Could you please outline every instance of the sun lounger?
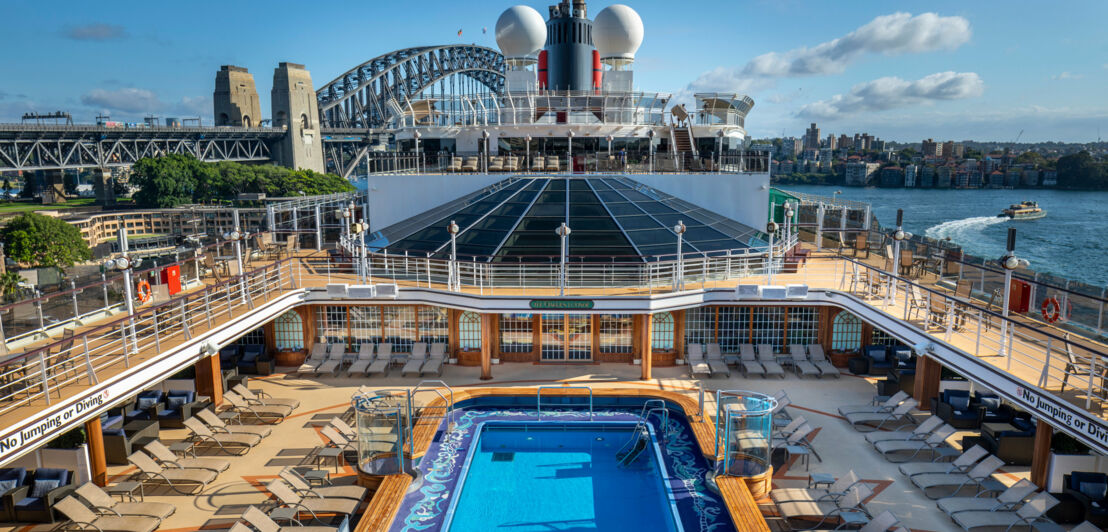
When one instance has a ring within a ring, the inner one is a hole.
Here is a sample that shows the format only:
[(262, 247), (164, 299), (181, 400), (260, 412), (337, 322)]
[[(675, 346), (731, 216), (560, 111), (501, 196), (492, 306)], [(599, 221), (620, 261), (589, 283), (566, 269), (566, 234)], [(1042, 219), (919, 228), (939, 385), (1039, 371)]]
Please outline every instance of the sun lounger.
[(793, 501), (803, 501), (836, 500), (844, 495), (848, 489), (860, 481), (855, 472), (852, 470), (837, 479), (827, 488), (776, 488), (770, 492), (770, 498), (777, 504)]
[(415, 342), (412, 347), (412, 351), (408, 360), (403, 367), (401, 371), (402, 376), (412, 373), (419, 374), (421, 369), (427, 358), (427, 344), (424, 342)]
[(349, 440), (354, 440), (356, 436), (355, 430), (348, 424), (339, 417), (334, 417), (327, 423)]
[[(280, 526), (267, 515), (256, 507), (250, 506), (242, 513), (242, 519), (249, 523), (251, 527), (259, 532), (334, 532), (338, 528), (327, 526)], [(228, 532), (253, 532), (250, 528), (237, 522)], [(237, 529), (234, 527), (241, 527)]]
[(766, 374), (766, 370), (757, 360), (753, 345), (749, 344), (742, 344), (740, 347), (740, 362), (744, 375), (756, 374), (764, 377)]
[(1085, 521), (1072, 528), (1071, 528), (1069, 532), (1103, 532), (1103, 529), (1093, 524), (1089, 521)]
[(373, 363), (366, 370), (367, 375), (381, 374), (385, 375), (388, 371), (391, 362), (392, 354), (392, 343), (386, 343), (377, 344), (377, 356)]
[(912, 420), (909, 413), (918, 406), (918, 402), (914, 399), (909, 398), (900, 404), (890, 412), (862, 412), (850, 413), (845, 416), (848, 422), (852, 424), (856, 430), (861, 430), (861, 427), (866, 427), (872, 430), (879, 430), (887, 424), (897, 424)]
[(757, 344), (757, 359), (764, 369), (767, 375), (778, 375), (783, 379), (785, 376), (784, 370), (776, 360), (772, 346), (768, 344)]
[(313, 347), (305, 361), (298, 367), (296, 373), (314, 373), (318, 367), (326, 361), (329, 356), (330, 346), (325, 344), (317, 343)]
[[(890, 440), (880, 441), (875, 444), (875, 449), (883, 454), (885, 458), (891, 462), (909, 462), (921, 453), (926, 452), (936, 456), (938, 449), (946, 445), (946, 439), (955, 433), (957, 429), (947, 424), (945, 424), (935, 430), (925, 440)], [(891, 457), (908, 454), (906, 458), (895, 460)]]
[(943, 462), (920, 462), (906, 463), (899, 466), (901, 473), (911, 477), (918, 475), (934, 473), (943, 473), (964, 472), (969, 470), (978, 462), (990, 454), (986, 449), (976, 445), (965, 451), (960, 456), (951, 462), (947, 463)]
[(225, 471), (229, 468), (230, 462), (222, 459), (206, 457), (188, 458), (180, 458), (159, 440), (152, 440), (144, 446), (144, 450), (164, 467), (183, 469), (206, 469), (218, 473)]
[(1054, 523), (1044, 516), (1046, 512), (1058, 504), (1058, 500), (1047, 492), (1039, 492), (1016, 510), (976, 511), (959, 512), (951, 515), (952, 519), (965, 530), (971, 532), (978, 528), (1001, 529), (1011, 530), (1016, 527), (1023, 526), (1031, 527), (1034, 522)]
[(697, 343), (690, 343), (687, 347), (686, 360), (689, 366), (690, 372), (694, 377), (698, 375), (711, 376), (711, 369), (704, 358), (702, 345)]
[(1022, 503), (1024, 499), (1035, 493), (1039, 489), (1036, 485), (1026, 479), (1022, 479), (1009, 487), (996, 498), (976, 496), (949, 497), (937, 500), (937, 507), (949, 516), (966, 511), (1000, 511), (1013, 510)]
[[(79, 529), (94, 530), (105, 532), (152, 532), (157, 529), (161, 521), (153, 517), (132, 515), (126, 516), (99, 516), (75, 497), (71, 495), (55, 503), (54, 508), (67, 518), (71, 524)], [(63, 527), (63, 529), (72, 527)]]
[(719, 344), (715, 343), (706, 344), (707, 351), (706, 360), (709, 366), (712, 375), (720, 374), (726, 377), (730, 377), (730, 370), (722, 355)]
[(96, 513), (102, 515), (131, 516), (146, 516), (156, 519), (159, 523), (173, 514), (176, 509), (175, 505), (167, 503), (145, 501), (141, 502), (127, 502), (117, 501), (100, 487), (89, 482), (75, 489), (76, 494)]
[(292, 408), (284, 405), (251, 405), (244, 399), (236, 393), (232, 392), (225, 392), (223, 398), (229, 404), (231, 409), (243, 416), (248, 415), (257, 421), (265, 423), (276, 424), (292, 413)]
[(441, 377), (443, 365), (446, 359), (446, 343), (435, 343), (430, 345), (430, 353), (426, 361), (420, 369), (421, 376), (433, 373)]
[(845, 416), (853, 413), (888, 412), (893, 410), (902, 402), (910, 397), (905, 391), (899, 391), (878, 405), (851, 405), (840, 407), (838, 411), (840, 415)]
[(300, 400), (293, 398), (275, 398), (261, 390), (251, 390), (242, 384), (238, 384), (231, 389), (249, 404), (254, 405), (272, 406), (275, 405), (286, 406), (294, 411), (300, 404)]
[[(209, 469), (166, 469), (155, 462), (152, 458), (141, 451), (136, 451), (127, 458), (129, 462), (137, 468), (136, 478), (142, 483), (153, 482), (164, 484), (180, 494), (194, 495), (200, 492), (212, 481), (216, 478), (217, 474)], [(192, 490), (183, 490), (182, 485), (188, 485)]]
[(363, 500), (367, 492), (367, 489), (356, 485), (348, 485), (312, 487), (309, 482), (302, 477), (293, 469), (287, 468), (279, 472), (279, 477), (287, 482), (290, 487), (297, 493), (304, 497), (308, 498), (312, 497), (319, 498), (346, 498), (358, 501)]
[(364, 374), (375, 359), (374, 352), (375, 345), (367, 342), (360, 345), (358, 352), (347, 371), (348, 375)]
[(792, 364), (798, 376), (813, 376), (817, 377), (821, 376), (820, 370), (811, 362), (808, 359), (805, 346), (797, 344), (790, 344), (789, 348), (792, 359)]
[(867, 441), (873, 444), (883, 441), (900, 441), (921, 440), (925, 439), (936, 429), (944, 424), (943, 420), (937, 416), (932, 415), (922, 423), (910, 431), (902, 430), (911, 426), (909, 425), (904, 425), (893, 431), (885, 432), (873, 432), (865, 435)]
[(925, 495), (933, 499), (939, 496), (933, 494), (937, 488), (953, 488), (949, 495), (955, 495), (965, 488), (977, 488), (1004, 464), (1003, 460), (995, 456), (989, 456), (976, 464), (968, 472), (936, 473), (929, 473), (916, 475), (909, 477), (913, 484), (922, 489)]
[[(886, 510), (869, 520), (867, 524), (858, 530), (861, 532), (887, 532), (889, 528), (899, 525), (900, 521), (894, 514)], [(897, 532), (901, 530), (908, 531), (903, 527), (897, 527)]]
[(344, 452), (358, 452), (357, 442), (349, 439), (342, 435), (333, 427), (329, 426), (325, 426), (320, 431), (323, 436), (329, 441), (329, 445), (339, 448)]
[(276, 479), (267, 484), (266, 489), (277, 498), (279, 505), (310, 513), (315, 520), (319, 520), (318, 513), (351, 514), (358, 509), (360, 502), (355, 500), (344, 498), (305, 498), (297, 494), (281, 479)]
[(837, 378), (841, 377), (841, 372), (830, 361), (824, 353), (822, 345), (818, 344), (809, 344), (808, 349), (809, 357), (811, 361), (819, 370), (823, 376), (831, 375)]
[(863, 501), (872, 495), (872, 490), (865, 483), (854, 483), (838, 501), (830, 498), (822, 498), (817, 500), (791, 501), (784, 502), (777, 505), (781, 517), (788, 523), (793, 519), (820, 520), (813, 528), (819, 528), (829, 520), (835, 520), (842, 512), (854, 510), (864, 511)]
[(814, 448), (808, 437), (814, 430), (809, 424), (803, 424), (793, 432), (783, 441), (777, 444), (774, 448), (783, 448), (787, 446), (800, 446), (805, 448), (822, 463), (822, 459)]
[(184, 421), (184, 426), (192, 432), (190, 438), (196, 441), (198, 445), (202, 445), (218, 447), (221, 451), (229, 454), (244, 455), (261, 441), (261, 437), (256, 435), (239, 433), (230, 434), (222, 433), (213, 433), (210, 429), (195, 418), (189, 418)]
[(779, 430), (773, 432), (771, 436), (772, 439), (786, 439), (798, 429), (799, 429), (802, 424), (806, 423), (806, 419), (802, 416), (799, 416), (792, 420), (785, 426)]
[(228, 425), (212, 411), (207, 409), (202, 409), (195, 414), (205, 424), (210, 428), (213, 433), (242, 434), (252, 434), (263, 438), (271, 434), (272, 428), (268, 426), (248, 425)]
[(331, 374), (332, 376), (336, 374), (343, 363), (345, 354), (342, 344), (331, 344), (331, 348), (328, 353), (327, 358), (314, 369), (311, 373), (318, 375)]

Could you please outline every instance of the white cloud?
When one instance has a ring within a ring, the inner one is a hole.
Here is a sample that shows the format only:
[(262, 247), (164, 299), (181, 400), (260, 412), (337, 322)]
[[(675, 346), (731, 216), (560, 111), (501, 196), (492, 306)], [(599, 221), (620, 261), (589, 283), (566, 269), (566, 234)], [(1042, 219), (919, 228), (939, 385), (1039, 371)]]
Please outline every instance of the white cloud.
[(1076, 80), (1081, 79), (1085, 76), (1081, 74), (1075, 74), (1068, 71), (1064, 71), (1059, 74), (1050, 77), (1054, 80)]
[(127, 38), (127, 31), (121, 26), (112, 24), (100, 23), (92, 23), (92, 24), (70, 27), (63, 30), (62, 35), (72, 40), (89, 41), (106, 41)]
[(942, 100), (956, 100), (980, 96), (984, 89), (983, 80), (975, 73), (960, 73), (948, 71), (932, 74), (915, 81), (909, 81), (894, 77), (887, 77), (856, 85), (846, 94), (836, 95), (829, 99), (813, 102), (802, 107), (796, 116), (817, 119), (832, 119), (847, 115), (851, 115), (867, 111), (878, 111)]
[(754, 58), (742, 67), (720, 67), (704, 73), (689, 85), (694, 90), (731, 90), (747, 92), (771, 86), (775, 78), (835, 74), (843, 72), (848, 65), (867, 54), (894, 55), (956, 49), (967, 42), (971, 35), (970, 23), (966, 18), (958, 16), (944, 17), (934, 13), (912, 14), (899, 12), (893, 14), (880, 16), (844, 36), (810, 47), (803, 47), (783, 52), (770, 52)]
[(139, 113), (155, 111), (161, 109), (164, 105), (154, 92), (145, 89), (131, 88), (123, 88), (115, 90), (95, 89), (81, 96), (81, 102), (86, 105), (109, 111), (120, 111), (128, 113)]
[(213, 105), (211, 97), (202, 96), (198, 97), (189, 97), (185, 96), (179, 103), (174, 106), (174, 110), (179, 113), (188, 115), (205, 117), (210, 116), (213, 110)]

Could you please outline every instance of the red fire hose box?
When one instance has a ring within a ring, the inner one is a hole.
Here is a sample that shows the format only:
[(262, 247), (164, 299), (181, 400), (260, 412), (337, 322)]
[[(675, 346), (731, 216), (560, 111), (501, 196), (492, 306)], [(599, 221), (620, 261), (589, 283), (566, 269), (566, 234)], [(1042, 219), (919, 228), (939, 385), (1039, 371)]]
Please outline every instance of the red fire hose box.
[(168, 289), (169, 295), (175, 295), (181, 291), (180, 266), (178, 265), (171, 265), (161, 270), (160, 275), (161, 284), (167, 285)]

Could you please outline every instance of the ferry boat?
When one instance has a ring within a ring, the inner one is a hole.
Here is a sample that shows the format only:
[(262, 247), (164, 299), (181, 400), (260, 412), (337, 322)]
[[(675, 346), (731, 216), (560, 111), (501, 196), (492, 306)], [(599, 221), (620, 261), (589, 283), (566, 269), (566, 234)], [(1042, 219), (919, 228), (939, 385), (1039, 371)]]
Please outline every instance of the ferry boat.
[(1036, 202), (1030, 201), (1023, 201), (1018, 204), (1013, 204), (999, 214), (998, 217), (1006, 217), (1015, 220), (1030, 220), (1039, 219), (1045, 217), (1047, 212), (1039, 207)]

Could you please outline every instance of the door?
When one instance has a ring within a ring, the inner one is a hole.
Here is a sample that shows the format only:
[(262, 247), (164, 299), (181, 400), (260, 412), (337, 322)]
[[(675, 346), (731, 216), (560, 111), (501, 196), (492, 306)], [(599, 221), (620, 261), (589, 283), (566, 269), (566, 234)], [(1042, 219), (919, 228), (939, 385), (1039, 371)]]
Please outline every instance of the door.
[(579, 362), (592, 360), (592, 348), (591, 317), (587, 315), (541, 314), (541, 361), (562, 362), (568, 361)]

